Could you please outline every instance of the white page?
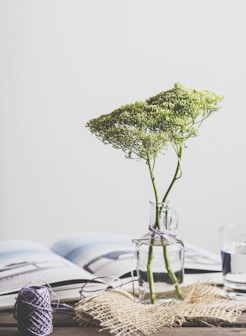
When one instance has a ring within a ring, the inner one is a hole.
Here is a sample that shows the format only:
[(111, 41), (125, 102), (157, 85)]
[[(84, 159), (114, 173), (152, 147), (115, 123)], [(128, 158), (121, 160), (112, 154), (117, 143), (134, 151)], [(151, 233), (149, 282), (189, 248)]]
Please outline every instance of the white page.
[(42, 282), (46, 282), (50, 284), (64, 283), (65, 282), (69, 283), (91, 279), (94, 276), (48, 249), (38, 244), (29, 241), (13, 240), (0, 242), (0, 293), (1, 295), (6, 293), (18, 291), (28, 283), (31, 281)]

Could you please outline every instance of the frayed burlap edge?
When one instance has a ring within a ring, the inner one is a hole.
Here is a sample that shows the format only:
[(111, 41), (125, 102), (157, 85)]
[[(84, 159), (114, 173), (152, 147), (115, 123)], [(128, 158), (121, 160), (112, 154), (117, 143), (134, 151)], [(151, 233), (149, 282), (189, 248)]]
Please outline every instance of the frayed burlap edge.
[(183, 301), (170, 300), (154, 305), (143, 304), (136, 302), (132, 296), (128, 292), (114, 290), (110, 291), (105, 291), (88, 298), (82, 299), (75, 305), (75, 319), (82, 325), (89, 323), (93, 323), (99, 326), (101, 330), (108, 330), (114, 335), (120, 336), (124, 335), (141, 336), (156, 333), (168, 328), (179, 326), (188, 321), (196, 321), (212, 325), (221, 322), (235, 322), (239, 316), (246, 308), (246, 303), (230, 299), (224, 296), (222, 289), (212, 284), (206, 283), (197, 283), (183, 288), (184, 297)]

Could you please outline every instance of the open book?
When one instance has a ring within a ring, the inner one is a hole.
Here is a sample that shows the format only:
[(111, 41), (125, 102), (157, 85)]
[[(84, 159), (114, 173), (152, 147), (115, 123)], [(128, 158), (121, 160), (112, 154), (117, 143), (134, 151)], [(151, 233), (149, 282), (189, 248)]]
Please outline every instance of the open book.
[[(135, 244), (131, 243), (134, 237), (122, 234), (95, 232), (84, 232), (75, 234), (59, 241), (49, 248), (31, 241), (19, 240), (10, 240), (0, 242), (0, 309), (11, 308), (14, 304), (19, 291), (25, 286), (35, 281), (35, 284), (44, 282), (50, 284), (54, 292), (56, 298), (62, 301), (73, 301), (77, 300), (86, 292), (90, 292), (90, 287), (93, 293), (93, 288), (107, 288), (112, 280), (120, 279), (120, 285), (127, 283), (127, 279), (132, 279), (136, 276), (135, 265)], [(185, 271), (188, 283), (197, 279), (194, 274), (209, 274), (207, 281), (212, 274), (220, 274), (221, 268), (220, 258), (217, 255), (192, 246), (187, 244), (185, 247)], [(82, 291), (86, 283), (86, 289), (84, 293)]]

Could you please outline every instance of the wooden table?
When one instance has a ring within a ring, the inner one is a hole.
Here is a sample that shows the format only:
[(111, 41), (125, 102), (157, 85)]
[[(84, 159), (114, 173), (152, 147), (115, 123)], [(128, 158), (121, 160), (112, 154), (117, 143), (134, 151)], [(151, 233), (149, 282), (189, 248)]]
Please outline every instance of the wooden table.
[[(191, 322), (187, 323), (181, 327), (177, 327), (167, 330), (164, 332), (155, 334), (155, 336), (226, 336), (246, 336), (246, 311), (238, 318), (237, 322), (233, 324), (225, 323), (219, 325), (215, 327), (202, 326), (196, 323)], [(54, 327), (53, 332), (49, 335), (54, 336), (113, 336), (108, 332), (104, 331), (100, 333), (95, 327), (81, 327), (73, 320), (72, 316), (58, 313), (54, 315), (53, 323)], [(16, 322), (13, 316), (11, 310), (0, 311), (0, 336), (18, 336), (18, 331)]]

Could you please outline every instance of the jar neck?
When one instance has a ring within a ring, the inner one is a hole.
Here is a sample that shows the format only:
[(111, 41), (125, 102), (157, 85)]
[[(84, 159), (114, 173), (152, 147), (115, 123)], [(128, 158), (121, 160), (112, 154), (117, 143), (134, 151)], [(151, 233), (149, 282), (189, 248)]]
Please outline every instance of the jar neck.
[(178, 218), (177, 214), (175, 210), (169, 207), (167, 203), (157, 203), (150, 201), (150, 226), (161, 231), (176, 231), (178, 224)]

